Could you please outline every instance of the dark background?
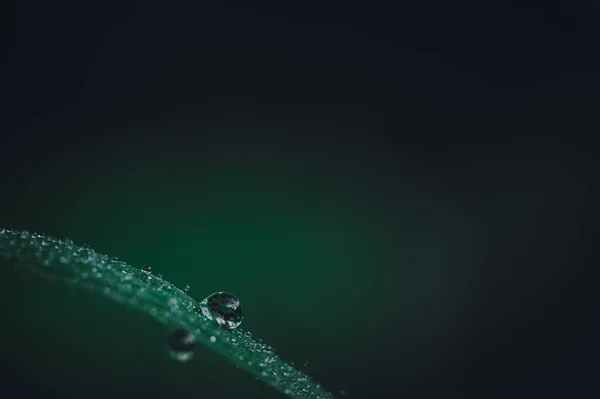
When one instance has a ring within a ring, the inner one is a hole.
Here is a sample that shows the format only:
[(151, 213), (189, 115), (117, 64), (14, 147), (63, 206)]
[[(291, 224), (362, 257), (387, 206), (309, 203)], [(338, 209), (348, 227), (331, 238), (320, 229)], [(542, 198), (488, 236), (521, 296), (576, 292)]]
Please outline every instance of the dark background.
[[(583, 266), (595, 264), (582, 250), (588, 225), (595, 165), (600, 81), (600, 7), (597, 2), (509, 1), (346, 2), (126, 1), (56, 1), (6, 2), (3, 11), (2, 135), (0, 141), (0, 226), (65, 237), (138, 266), (146, 263), (178, 286), (189, 284), (196, 299), (221, 289), (237, 294), (247, 310), (243, 326), (336, 394), (345, 389), (347, 398), (488, 398), (575, 397), (597, 391), (591, 366), (594, 280), (582, 277)], [(281, 396), (202, 347), (191, 362), (179, 365), (165, 355), (165, 330), (148, 319), (87, 293), (3, 273), (0, 361), (2, 396), (61, 397), (264, 397)]]

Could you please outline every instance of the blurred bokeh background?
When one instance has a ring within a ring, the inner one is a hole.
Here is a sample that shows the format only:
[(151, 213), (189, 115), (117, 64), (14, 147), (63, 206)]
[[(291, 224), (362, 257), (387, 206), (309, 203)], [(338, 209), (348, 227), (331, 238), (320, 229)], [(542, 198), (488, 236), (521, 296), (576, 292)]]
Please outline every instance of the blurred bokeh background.
[[(8, 41), (2, 95), (5, 99), (0, 140), (0, 226), (69, 238), (139, 267), (145, 264), (198, 299), (221, 289), (238, 295), (247, 313), (241, 328), (251, 331), (334, 393), (350, 398), (468, 398), (541, 397), (550, 393), (572, 394), (589, 389), (592, 372), (581, 366), (593, 317), (591, 282), (579, 277), (596, 151), (589, 136), (598, 130), (599, 52), (589, 50), (600, 33), (600, 11), (590, 3), (525, 2), (488, 5), (467, 1), (411, 4), (316, 2), (297, 3), (213, 1), (57, 2), (10, 2), (4, 17)], [(150, 398), (274, 398), (282, 396), (204, 348), (197, 348), (193, 361), (180, 365), (165, 355), (166, 330), (147, 318), (90, 294), (6, 273), (1, 275), (0, 396), (59, 398), (143, 397)]]

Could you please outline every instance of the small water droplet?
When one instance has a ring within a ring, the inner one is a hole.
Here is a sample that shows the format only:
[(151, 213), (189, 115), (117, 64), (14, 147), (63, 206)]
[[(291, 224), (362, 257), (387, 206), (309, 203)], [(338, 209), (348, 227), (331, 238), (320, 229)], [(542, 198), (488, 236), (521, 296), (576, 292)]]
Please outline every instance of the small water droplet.
[(210, 339), (211, 342), (214, 343), (216, 342), (216, 338), (215, 336), (211, 336)]
[(174, 311), (178, 310), (178, 302), (176, 298), (172, 297), (168, 299), (168, 305), (171, 310)]
[(207, 297), (199, 303), (199, 307), (203, 315), (210, 320), (215, 321), (219, 326), (230, 329), (234, 329), (240, 325), (243, 319), (243, 308), (241, 305), (239, 300), (232, 294), (225, 292), (216, 292)]
[(179, 361), (183, 362), (189, 360), (193, 357), (193, 350), (195, 346), (195, 336), (187, 331), (183, 330), (176, 330), (169, 335), (167, 341), (169, 349), (169, 353), (172, 358)]
[(184, 288), (184, 292), (189, 292), (190, 288), (190, 287), (189, 285), (185, 285)]
[(152, 269), (150, 265), (144, 265), (143, 267), (143, 271), (149, 273), (150, 273)]

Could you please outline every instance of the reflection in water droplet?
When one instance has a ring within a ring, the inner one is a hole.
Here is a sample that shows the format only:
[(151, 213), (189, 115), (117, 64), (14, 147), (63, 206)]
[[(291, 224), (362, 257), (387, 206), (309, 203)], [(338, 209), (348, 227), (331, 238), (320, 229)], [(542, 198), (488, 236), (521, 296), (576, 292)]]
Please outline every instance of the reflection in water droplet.
[(211, 342), (214, 343), (216, 342), (216, 338), (215, 336), (211, 336), (210, 339)]
[(174, 359), (183, 362), (189, 360), (193, 357), (193, 350), (195, 346), (195, 336), (187, 331), (183, 330), (176, 330), (169, 335), (167, 342), (168, 342), (169, 352), (170, 356)]
[(234, 329), (240, 325), (243, 319), (243, 308), (241, 305), (239, 300), (232, 294), (225, 292), (217, 292), (212, 294), (199, 303), (200, 310), (204, 316), (210, 320), (215, 321), (219, 326), (230, 329)]

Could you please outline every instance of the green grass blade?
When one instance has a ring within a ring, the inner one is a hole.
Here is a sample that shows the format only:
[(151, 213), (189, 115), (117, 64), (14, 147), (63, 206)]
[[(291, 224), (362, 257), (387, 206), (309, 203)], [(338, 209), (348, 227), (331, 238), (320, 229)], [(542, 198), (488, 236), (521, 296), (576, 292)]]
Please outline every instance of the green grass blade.
[(328, 393), (304, 373), (285, 363), (269, 346), (252, 339), (249, 334), (239, 330), (224, 330), (198, 312), (196, 301), (168, 281), (85, 247), (76, 246), (71, 240), (62, 240), (29, 232), (0, 229), (0, 257), (7, 259), (0, 263), (0, 267), (6, 268), (10, 267), (34, 276), (64, 283), (77, 288), (82, 288), (112, 300), (132, 310), (144, 313), (160, 323), (170, 327), (184, 329), (195, 334), (196, 340), (291, 398), (310, 399), (333, 398), (332, 394)]

